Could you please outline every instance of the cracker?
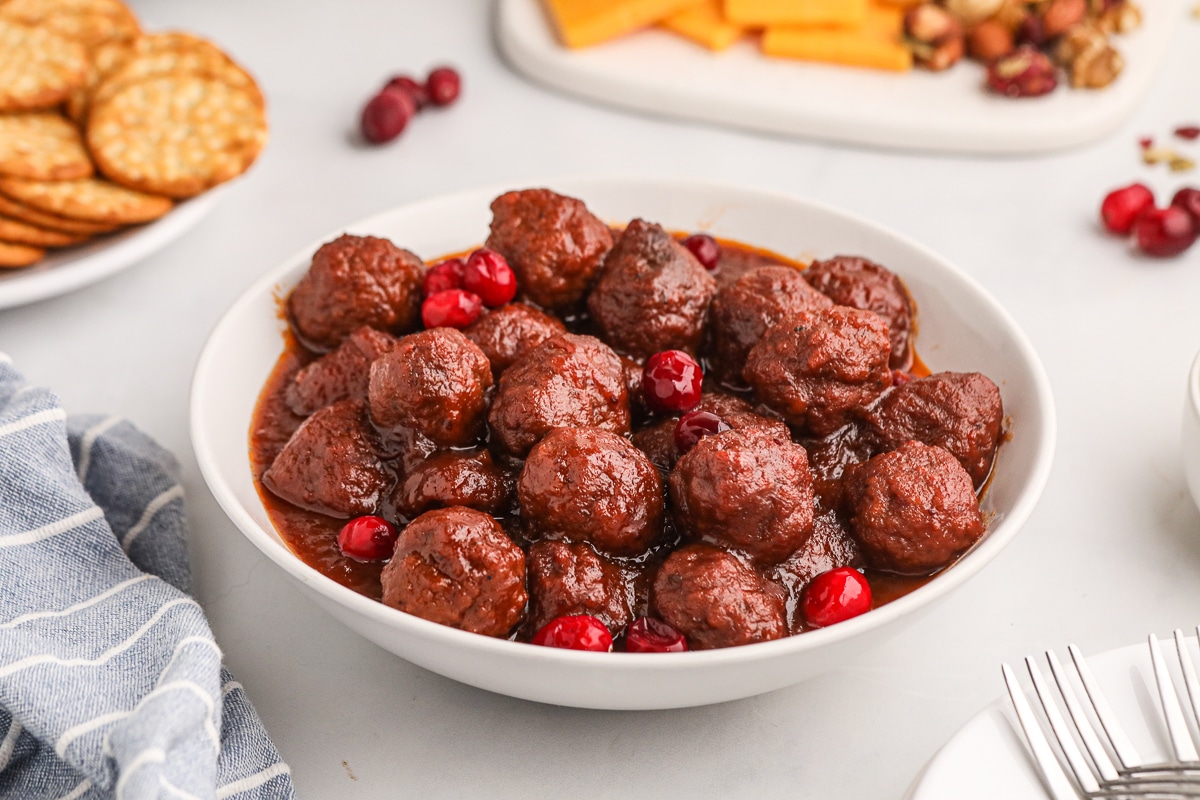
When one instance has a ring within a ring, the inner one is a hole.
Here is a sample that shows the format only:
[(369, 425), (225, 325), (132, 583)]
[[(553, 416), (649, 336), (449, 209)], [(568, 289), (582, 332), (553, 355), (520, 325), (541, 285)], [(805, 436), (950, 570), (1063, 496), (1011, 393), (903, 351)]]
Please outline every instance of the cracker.
[(37, 247), (0, 241), (0, 268), (17, 268), (29, 266), (38, 261), (45, 255), (45, 250)]
[(107, 233), (117, 229), (119, 225), (93, 223), (75, 220), (42, 212), (19, 203), (0, 193), (0, 214), (44, 228), (70, 234), (93, 235)]
[(140, 192), (100, 179), (92, 178), (70, 181), (45, 182), (5, 177), (0, 177), (0, 193), (40, 211), (73, 219), (110, 224), (132, 224), (150, 221), (167, 213), (174, 206), (170, 199)]
[(57, 112), (42, 111), (13, 114), (0, 114), (0, 174), (42, 180), (66, 180), (89, 177), (93, 174), (93, 167), (77, 127)]
[(0, 111), (19, 111), (49, 108), (65, 100), (75, 88), (83, 84), (87, 70), (87, 55), (84, 47), (78, 43), (44, 30), (12, 22), (0, 16)]
[(82, 126), (85, 122), (94, 92), (104, 79), (119, 68), (133, 56), (133, 46), (131, 42), (118, 40), (107, 42), (89, 50), (90, 59), (88, 71), (84, 84), (75, 90), (68, 99), (64, 107), (65, 112), (70, 119)]
[(82, 242), (89, 238), (85, 235), (62, 233), (38, 227), (25, 222), (0, 216), (0, 240), (14, 243), (46, 248), (71, 246)]
[(81, 43), (90, 48), (108, 41), (119, 40), (131, 41), (140, 34), (140, 27), (134, 14), (120, 0), (9, 0), (0, 4), (0, 16), (20, 23), (45, 29), (67, 38)]
[(86, 135), (87, 144), (100, 171), (119, 184), (147, 192), (181, 198), (189, 197), (243, 173), (257, 157), (268, 137), (265, 113), (252, 94), (211, 78), (193, 75), (173, 76), (168, 74), (133, 83), (91, 109)]
[(215, 49), (188, 49), (166, 50), (137, 54), (135, 49), (135, 55), (104, 78), (92, 95), (92, 104), (99, 105), (128, 86), (152, 77), (171, 75), (177, 76), (192, 75), (218, 80), (232, 87), (242, 89), (251, 94), (260, 106), (264, 105), (264, 100), (257, 84), (251, 76), (220, 51)]

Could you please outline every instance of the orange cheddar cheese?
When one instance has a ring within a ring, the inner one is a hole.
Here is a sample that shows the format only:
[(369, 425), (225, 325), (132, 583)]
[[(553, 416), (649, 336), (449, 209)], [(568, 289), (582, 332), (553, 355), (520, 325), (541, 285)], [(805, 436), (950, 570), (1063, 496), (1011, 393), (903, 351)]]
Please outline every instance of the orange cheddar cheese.
[(766, 55), (896, 71), (906, 71), (912, 68), (912, 54), (902, 41), (902, 10), (898, 7), (870, 5), (865, 22), (856, 29), (844, 29), (785, 26), (770, 26), (764, 32), (761, 43), (762, 50)]
[(705, 0), (700, 4), (686, 9), (666, 17), (660, 24), (664, 28), (688, 38), (713, 51), (720, 51), (727, 48), (740, 38), (745, 31), (742, 27), (726, 21), (722, 13), (722, 0)]
[(659, 22), (666, 17), (690, 6), (696, 5), (699, 0), (543, 0), (563, 43), (572, 48), (582, 48), (609, 40)]
[(868, 0), (723, 0), (724, 17), (735, 24), (751, 27), (774, 26), (778, 25), (855, 27), (862, 24), (867, 14)]

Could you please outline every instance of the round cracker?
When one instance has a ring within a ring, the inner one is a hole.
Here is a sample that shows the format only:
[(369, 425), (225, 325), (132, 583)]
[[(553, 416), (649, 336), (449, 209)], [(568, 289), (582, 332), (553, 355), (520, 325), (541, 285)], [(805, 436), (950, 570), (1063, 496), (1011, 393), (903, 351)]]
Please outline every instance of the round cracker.
[(11, 243), (0, 241), (0, 268), (17, 268), (29, 266), (38, 261), (46, 254), (44, 249), (21, 244)]
[(0, 174), (39, 180), (66, 180), (89, 177), (93, 174), (93, 167), (77, 127), (57, 112), (27, 112), (18, 114), (0, 114)]
[(133, 190), (101, 179), (91, 178), (72, 181), (40, 182), (16, 178), (0, 177), (0, 192), (17, 201), (41, 211), (79, 220), (113, 224), (131, 224), (151, 221), (167, 213), (174, 206), (170, 199)]
[(122, 185), (155, 194), (185, 199), (243, 173), (257, 157), (267, 139), (267, 125), (264, 111), (251, 94), (212, 78), (193, 75), (153, 77), (127, 86), (105, 101), (95, 105), (90, 113), (85, 139), (100, 171)]
[(71, 246), (82, 242), (90, 237), (83, 235), (62, 233), (38, 227), (22, 221), (0, 216), (0, 240), (14, 243), (46, 248)]
[(85, 48), (80, 44), (49, 32), (0, 18), (0, 111), (19, 111), (49, 108), (65, 100), (75, 88), (82, 85), (86, 77), (88, 63)]
[(88, 73), (84, 85), (74, 91), (65, 103), (65, 112), (70, 119), (81, 125), (85, 122), (93, 93), (100, 83), (109, 75), (120, 67), (133, 56), (133, 47), (131, 42), (117, 40), (105, 43), (91, 49)]
[(265, 105), (261, 91), (252, 77), (219, 50), (189, 49), (185, 50), (165, 50), (135, 55), (105, 77), (93, 92), (91, 103), (99, 105), (133, 83), (137, 83), (152, 77), (171, 75), (193, 75), (219, 80), (232, 87), (242, 89), (251, 94), (260, 106)]
[(45, 29), (90, 47), (114, 40), (132, 40), (140, 35), (140, 26), (135, 15), (120, 0), (8, 0), (0, 5), (0, 16), (20, 23)]
[(0, 214), (44, 228), (69, 234), (94, 235), (107, 233), (118, 229), (120, 225), (94, 223), (70, 219), (42, 212), (19, 203), (0, 193)]

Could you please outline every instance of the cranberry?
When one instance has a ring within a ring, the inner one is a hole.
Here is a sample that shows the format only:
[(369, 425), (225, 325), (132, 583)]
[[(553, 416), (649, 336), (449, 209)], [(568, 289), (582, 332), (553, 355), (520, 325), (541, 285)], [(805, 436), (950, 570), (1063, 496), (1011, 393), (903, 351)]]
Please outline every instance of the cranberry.
[(642, 385), (647, 404), (655, 411), (669, 413), (687, 412), (700, 401), (703, 374), (700, 365), (687, 353), (676, 350), (654, 353), (646, 362), (643, 372)]
[(1148, 149), (1152, 147), (1154, 143), (1154, 139), (1151, 137), (1143, 137), (1138, 140), (1140, 146), (1142, 150)]
[(363, 136), (372, 143), (384, 143), (397, 137), (404, 129), (415, 112), (416, 108), (412, 98), (405, 93), (394, 89), (385, 89), (373, 97), (363, 109), (361, 117), (361, 128)]
[(651, 617), (640, 617), (632, 622), (627, 630), (625, 648), (627, 652), (648, 653), (682, 652), (688, 649), (684, 635), (665, 622)]
[(1148, 207), (1138, 215), (1133, 224), (1133, 233), (1140, 249), (1147, 254), (1156, 257), (1171, 257), (1183, 252), (1193, 244), (1197, 237), (1196, 225), (1188, 211), (1175, 205), (1163, 209)]
[(710, 271), (717, 268), (721, 254), (721, 247), (713, 237), (705, 234), (694, 234), (684, 239), (682, 243), (696, 258), (706, 270)]
[(1187, 140), (1195, 140), (1200, 137), (1200, 126), (1190, 125), (1178, 127), (1174, 132), (1177, 137)]
[(913, 375), (902, 370), (894, 369), (892, 372), (892, 383), (893, 387), (897, 387), (905, 385), (913, 380)]
[(426, 328), (449, 327), (461, 329), (469, 326), (480, 316), (482, 305), (480, 298), (475, 294), (459, 289), (449, 289), (426, 297), (422, 305), (421, 313), (423, 322)]
[(463, 277), (466, 264), (461, 258), (452, 258), (434, 265), (428, 269), (424, 276), (423, 289), (426, 297), (448, 290), (463, 288)]
[(597, 617), (586, 615), (573, 615), (554, 618), (536, 632), (531, 641), (536, 645), (586, 651), (607, 652), (612, 651), (612, 638), (606, 626)]
[(1057, 68), (1047, 55), (1029, 45), (1024, 45), (1011, 53), (990, 63), (987, 68), (987, 85), (995, 93), (1014, 98), (1033, 97), (1048, 94), (1057, 87)]
[(1190, 214), (1193, 220), (1194, 226), (1200, 229), (1200, 189), (1190, 187), (1186, 187), (1179, 190), (1172, 198), (1170, 205), (1175, 207), (1182, 208)]
[(431, 71), (427, 78), (426, 87), (430, 101), (435, 106), (447, 106), (453, 103), (459, 96), (461, 89), (461, 78), (457, 71), (449, 67), (440, 67)]
[(1142, 183), (1135, 183), (1129, 186), (1114, 190), (1104, 198), (1101, 208), (1101, 217), (1104, 225), (1111, 232), (1122, 235), (1129, 235), (1135, 219), (1145, 208), (1153, 206), (1154, 198), (1152, 191)]
[(1018, 26), (1014, 37), (1016, 45), (1029, 45), (1035, 47), (1040, 47), (1046, 43), (1047, 37), (1041, 17), (1035, 14), (1027, 14)]
[(394, 525), (381, 517), (368, 515), (352, 519), (342, 527), (338, 537), (338, 546), (341, 553), (348, 558), (364, 562), (386, 560), (392, 556), (398, 536), (397, 530)]
[(414, 102), (415, 110), (420, 111), (431, 102), (426, 87), (407, 75), (399, 75), (390, 79), (384, 88), (402, 91), (408, 94)]
[(868, 581), (858, 570), (848, 567), (841, 567), (817, 575), (806, 588), (801, 599), (801, 609), (807, 624), (818, 627), (825, 627), (865, 613), (872, 607), (871, 590)]
[(712, 435), (732, 429), (730, 425), (718, 416), (707, 411), (692, 411), (683, 415), (676, 424), (674, 435), (675, 444), (681, 453), (686, 453), (704, 436)]
[(470, 254), (462, 274), (463, 287), (479, 296), (484, 304), (491, 308), (501, 306), (513, 300), (517, 290), (516, 276), (502, 255), (495, 251), (487, 248), (480, 248)]

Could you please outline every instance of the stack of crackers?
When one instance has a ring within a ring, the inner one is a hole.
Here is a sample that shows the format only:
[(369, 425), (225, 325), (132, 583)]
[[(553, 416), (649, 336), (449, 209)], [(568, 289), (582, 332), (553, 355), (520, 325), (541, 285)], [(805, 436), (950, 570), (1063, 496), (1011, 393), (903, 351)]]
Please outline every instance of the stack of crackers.
[(40, 261), (48, 248), (68, 247), (129, 225), (148, 222), (167, 213), (177, 200), (189, 198), (242, 173), (253, 163), (267, 140), (264, 97), (254, 79), (214, 44), (186, 33), (144, 33), (133, 13), (118, 0), (0, 0), (0, 267), (25, 267)]

